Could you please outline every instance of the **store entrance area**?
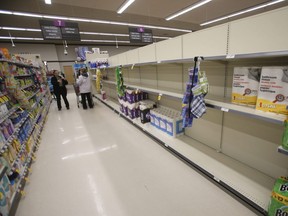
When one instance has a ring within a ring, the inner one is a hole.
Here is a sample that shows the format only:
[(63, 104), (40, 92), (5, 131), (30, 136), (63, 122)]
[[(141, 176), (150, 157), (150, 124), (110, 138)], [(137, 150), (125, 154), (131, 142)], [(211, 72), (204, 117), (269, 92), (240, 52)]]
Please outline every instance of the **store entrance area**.
[(26, 196), (20, 202), (16, 216), (93, 216), (178, 216), (216, 215), (251, 216), (256, 214), (244, 205), (211, 182), (180, 160), (128, 122), (124, 120), (100, 102), (95, 100), (95, 105), (93, 109), (83, 110), (81, 106), (78, 108), (75, 94), (73, 88), (69, 86), (68, 99), (70, 103), (70, 110), (63, 109), (58, 111), (56, 101), (52, 102), (48, 119), (42, 134), (42, 138), (36, 161), (32, 166), (32, 173), (29, 177), (30, 182), (25, 187)]

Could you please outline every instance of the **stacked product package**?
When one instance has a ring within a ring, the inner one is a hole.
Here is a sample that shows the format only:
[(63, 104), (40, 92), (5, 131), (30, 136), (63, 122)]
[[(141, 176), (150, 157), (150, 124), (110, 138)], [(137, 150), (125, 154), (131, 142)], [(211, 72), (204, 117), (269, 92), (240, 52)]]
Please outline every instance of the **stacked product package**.
[(179, 136), (180, 135), (184, 133), (184, 129), (182, 125), (183, 120), (181, 114), (181, 112), (165, 107), (161, 107), (154, 109), (150, 110), (150, 113), (151, 125), (155, 126), (156, 128), (173, 137)]
[(268, 211), (268, 215), (271, 216), (287, 216), (288, 214), (288, 178), (286, 177), (281, 177), (277, 179), (274, 185)]
[(132, 119), (141, 117), (140, 116), (140, 111), (139, 102), (143, 100), (147, 100), (148, 98), (148, 94), (145, 92), (140, 91), (138, 90), (126, 89), (124, 92), (123, 96), (118, 95), (118, 99), (120, 104), (120, 111), (131, 118)]

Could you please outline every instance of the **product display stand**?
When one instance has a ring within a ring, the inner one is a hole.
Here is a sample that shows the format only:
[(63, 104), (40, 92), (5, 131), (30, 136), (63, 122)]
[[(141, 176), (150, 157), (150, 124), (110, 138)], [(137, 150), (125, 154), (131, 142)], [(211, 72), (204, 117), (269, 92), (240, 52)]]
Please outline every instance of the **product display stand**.
[[(20, 62), (0, 59), (2, 79), (10, 79), (4, 83), (9, 85), (6, 87), (8, 92), (0, 96), (3, 97), (1, 106), (7, 107), (4, 113), (1, 117), (0, 123), (2, 131), (1, 133), (5, 132), (5, 136), (2, 134), (3, 139), (0, 148), (1, 168), (0, 179), (2, 179), (4, 175), (12, 179), (11, 175), (14, 176), (10, 183), (10, 195), (2, 194), (7, 200), (9, 209), (4, 210), (11, 216), (15, 215), (19, 202), (22, 196), (25, 195), (24, 189), (25, 185), (29, 180), (29, 175), (31, 172), (31, 165), (35, 159), (35, 155), (40, 143), (40, 137), (48, 114), (51, 102), (51, 97), (49, 89), (47, 87), (46, 72), (43, 68), (37, 67)], [(7, 125), (7, 121), (14, 125), (9, 130), (9, 134), (2, 129)], [(20, 86), (15, 88), (11, 87), (10, 82)], [(18, 89), (21, 91), (14, 95), (15, 91), (12, 89)], [(5, 161), (5, 165), (1, 163)]]

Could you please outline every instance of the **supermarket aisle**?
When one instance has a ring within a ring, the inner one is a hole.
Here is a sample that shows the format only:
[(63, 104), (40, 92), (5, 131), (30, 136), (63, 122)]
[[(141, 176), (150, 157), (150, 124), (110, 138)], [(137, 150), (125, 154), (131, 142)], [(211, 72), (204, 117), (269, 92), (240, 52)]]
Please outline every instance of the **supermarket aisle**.
[(218, 215), (249, 216), (255, 214), (175, 157), (127, 122), (121, 119), (104, 105), (97, 101), (94, 110), (78, 109), (76, 105), (76, 96), (71, 89), (68, 98), (70, 102), (70, 110), (63, 110), (59, 112), (55, 101), (51, 106), (48, 120), (44, 129), (40, 148), (37, 154), (37, 161), (32, 166), (32, 173), (29, 184), (25, 187), (26, 197), (20, 201), (16, 216), (80, 216), (176, 216)]

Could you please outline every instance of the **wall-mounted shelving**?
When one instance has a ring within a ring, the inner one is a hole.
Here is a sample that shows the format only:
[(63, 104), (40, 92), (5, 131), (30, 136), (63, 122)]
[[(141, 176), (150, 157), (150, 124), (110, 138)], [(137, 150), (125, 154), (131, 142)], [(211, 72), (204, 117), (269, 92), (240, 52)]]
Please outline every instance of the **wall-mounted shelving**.
[[(228, 102), (229, 98), (223, 98), (215, 96), (211, 96), (208, 94), (205, 98), (205, 103), (208, 107), (220, 110), (224, 112), (232, 112), (248, 116), (254, 118), (274, 123), (283, 125), (286, 118), (286, 116), (284, 115), (266, 112), (256, 110), (254, 107), (251, 107), (240, 105), (235, 104)], [(183, 96), (183, 94), (176, 93), (172, 92), (149, 88), (140, 86), (127, 84), (125, 83), (126, 87), (130, 88), (139, 89), (144, 91), (151, 92), (156, 94), (160, 94), (180, 99), (182, 100)], [(105, 80), (102, 81), (105, 83), (116, 85), (116, 82)]]

